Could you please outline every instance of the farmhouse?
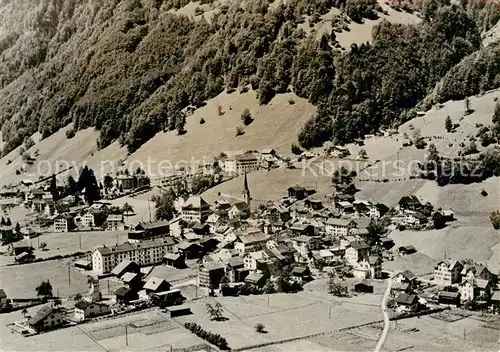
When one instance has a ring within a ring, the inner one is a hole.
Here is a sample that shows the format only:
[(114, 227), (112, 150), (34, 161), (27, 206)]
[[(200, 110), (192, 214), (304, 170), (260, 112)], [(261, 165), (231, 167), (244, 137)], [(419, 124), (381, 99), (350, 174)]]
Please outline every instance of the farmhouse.
[(370, 246), (366, 243), (362, 241), (357, 241), (350, 243), (346, 249), (345, 253), (345, 257), (347, 262), (353, 265), (357, 263), (364, 258), (368, 258), (370, 250)]
[(54, 328), (63, 324), (63, 312), (61, 309), (57, 309), (51, 306), (45, 306), (38, 311), (35, 315), (28, 320), (28, 325), (32, 328), (38, 332), (48, 330)]
[(90, 318), (98, 316), (105, 315), (110, 313), (110, 309), (108, 305), (103, 303), (95, 302), (80, 301), (75, 304), (74, 316), (77, 321), (83, 321)]

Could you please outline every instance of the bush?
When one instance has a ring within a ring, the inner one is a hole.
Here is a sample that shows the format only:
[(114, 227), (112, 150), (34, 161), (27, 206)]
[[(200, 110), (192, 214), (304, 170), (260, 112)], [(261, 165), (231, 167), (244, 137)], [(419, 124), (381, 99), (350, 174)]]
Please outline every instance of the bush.
[(215, 334), (211, 332), (203, 330), (202, 327), (195, 323), (191, 323), (187, 322), (184, 327), (196, 335), (214, 345), (218, 347), (222, 350), (230, 350), (228, 345), (227, 340), (220, 335), (219, 334)]
[(253, 120), (251, 115), (249, 109), (245, 109), (241, 114), (241, 116), (240, 117), (245, 126), (248, 126)]
[(261, 323), (257, 323), (259, 324), (256, 324), (255, 328), (256, 332), (260, 333), (264, 333), (266, 332), (265, 330), (265, 326)]
[(294, 105), (295, 103), (296, 102), (292, 99), (289, 99), (288, 101), (289, 105)]
[(291, 150), (293, 154), (298, 155), (300, 155), (302, 153), (302, 149), (296, 144), (294, 142), (291, 146)]
[(73, 129), (69, 129), (71, 130), (66, 131), (66, 135), (67, 139), (70, 139), (74, 137), (75, 135), (75, 130)]
[(492, 212), (490, 215), (490, 219), (494, 229), (497, 230), (499, 230), (500, 228), (500, 211), (497, 210), (497, 211)]
[(204, 118), (201, 118), (199, 122), (201, 124), (205, 124), (205, 122)]

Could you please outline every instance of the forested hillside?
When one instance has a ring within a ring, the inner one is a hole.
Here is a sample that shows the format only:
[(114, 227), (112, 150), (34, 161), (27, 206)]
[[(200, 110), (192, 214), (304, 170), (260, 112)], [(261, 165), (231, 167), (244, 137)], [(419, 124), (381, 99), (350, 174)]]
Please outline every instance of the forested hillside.
[[(291, 90), (318, 106), (318, 112), (299, 135), (299, 141), (305, 147), (315, 146), (330, 138), (343, 143), (369, 132), (407, 120), (413, 116), (415, 107), (441, 81), (436, 100), (451, 99), (500, 86), (498, 65), (500, 50), (496, 47), (481, 48), (481, 32), (490, 29), (499, 21), (500, 9), (493, 4), (462, 1), (460, 6), (436, 0), (427, 0), (419, 5), (397, 6), (399, 11), (418, 11), (424, 20), (418, 25), (392, 24), (384, 21), (373, 30), (373, 44), (353, 45), (350, 51), (342, 51), (335, 39), (340, 27), (318, 39), (299, 28), (306, 16), (314, 23), (333, 7), (339, 8), (347, 21), (363, 22), (365, 18), (377, 18), (382, 10), (377, 3), (363, 0), (288, 0), (285, 5), (268, 0), (226, 1), (202, 0), (199, 5), (208, 4), (215, 13), (209, 23), (202, 17), (195, 19), (177, 15), (172, 10), (188, 4), (188, 0), (0, 0), (0, 120), (4, 142), (3, 155), (22, 143), (25, 138), (39, 130), (44, 138), (71, 122), (77, 130), (92, 126), (101, 131), (97, 146), (101, 148), (118, 139), (131, 153), (161, 130), (184, 134), (186, 106), (199, 107), (222, 91), (250, 85), (257, 91), (260, 104), (267, 104), (275, 95)], [(472, 68), (470, 62), (480, 60), (481, 66)]]

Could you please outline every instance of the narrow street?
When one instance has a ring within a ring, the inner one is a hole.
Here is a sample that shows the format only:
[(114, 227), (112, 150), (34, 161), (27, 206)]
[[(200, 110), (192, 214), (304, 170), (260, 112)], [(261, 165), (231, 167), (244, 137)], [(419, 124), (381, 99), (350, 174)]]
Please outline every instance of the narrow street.
[(375, 352), (380, 352), (387, 338), (389, 330), (390, 324), (389, 315), (387, 309), (387, 302), (389, 298), (391, 290), (392, 283), (392, 279), (390, 277), (387, 284), (386, 292), (385, 290), (384, 295), (381, 303), (381, 307), (384, 317), (384, 327), (381, 335), (375, 349)]

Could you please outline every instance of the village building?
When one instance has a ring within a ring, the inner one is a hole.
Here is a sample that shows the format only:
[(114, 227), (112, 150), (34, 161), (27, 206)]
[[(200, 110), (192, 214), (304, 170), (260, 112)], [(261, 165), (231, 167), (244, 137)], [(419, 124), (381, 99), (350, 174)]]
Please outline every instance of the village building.
[(54, 219), (53, 230), (54, 232), (61, 233), (68, 232), (74, 229), (75, 227), (74, 219), (72, 216), (68, 215), (59, 215)]
[(291, 239), (291, 243), (301, 257), (305, 259), (309, 258), (309, 253), (314, 250), (319, 250), (321, 247), (321, 237), (316, 237), (303, 235), (298, 237)]
[(379, 203), (378, 204), (374, 204), (369, 206), (369, 217), (373, 219), (379, 219), (386, 214), (389, 210), (389, 209), (386, 205)]
[(117, 265), (124, 260), (128, 259), (128, 260), (136, 262), (139, 266), (144, 266), (151, 265), (162, 262), (165, 254), (173, 251), (173, 247), (175, 243), (171, 237), (167, 237), (160, 239), (153, 239), (135, 243), (126, 243), (109, 247), (106, 246), (95, 249), (92, 253), (92, 262), (93, 270), (100, 274), (108, 273)]
[(149, 296), (153, 294), (157, 294), (163, 292), (169, 291), (171, 288), (171, 284), (162, 278), (152, 277), (148, 279), (148, 281), (144, 284), (143, 289), (144, 289), (147, 296)]
[(414, 311), (418, 310), (419, 300), (418, 296), (417, 296), (413, 294), (400, 293), (396, 298), (396, 304), (397, 304), (399, 308), (404, 309), (402, 310)]
[(259, 158), (253, 154), (241, 154), (235, 156), (226, 158), (224, 161), (224, 171), (230, 174), (237, 175), (241, 175), (258, 169), (259, 165)]
[(326, 234), (332, 236), (336, 238), (340, 238), (345, 237), (349, 234), (350, 230), (356, 227), (356, 223), (349, 219), (345, 219), (329, 218), (325, 224), (325, 228)]
[(109, 305), (103, 303), (97, 302), (88, 302), (82, 300), (75, 304), (74, 314), (75, 320), (80, 321), (80, 322), (90, 318), (105, 315), (110, 313), (110, 309)]
[(181, 269), (186, 267), (185, 260), (184, 256), (178, 253), (166, 253), (164, 257), (164, 262), (166, 265)]
[(197, 282), (198, 286), (210, 289), (218, 288), (221, 280), (225, 273), (225, 265), (220, 261), (211, 261), (209, 262), (204, 262), (200, 267), (198, 273), (198, 278)]
[(370, 251), (370, 246), (366, 243), (362, 241), (357, 241), (350, 243), (347, 247), (345, 251), (345, 256), (347, 263), (353, 265), (357, 264), (360, 260), (368, 258)]
[(133, 261), (126, 259), (122, 261), (115, 267), (112, 269), (111, 274), (117, 277), (120, 277), (127, 272), (140, 274), (140, 266), (136, 263)]
[(106, 228), (111, 231), (120, 231), (124, 230), (124, 226), (123, 215), (119, 214), (109, 214), (106, 219)]
[(181, 211), (183, 221), (195, 223), (197, 222), (202, 223), (206, 221), (210, 213), (210, 207), (201, 196), (191, 196), (182, 206)]
[(125, 190), (133, 189), (134, 187), (134, 177), (130, 175), (123, 174), (116, 176), (116, 183), (117, 187), (122, 189)]
[(413, 195), (408, 195), (410, 196), (406, 196), (402, 197), (398, 203), (398, 210), (403, 211), (407, 210), (416, 211), (420, 210), (423, 206), (417, 196)]
[(38, 310), (36, 314), (27, 321), (28, 325), (33, 329), (38, 332), (44, 331), (55, 328), (62, 325), (64, 322), (64, 315), (62, 310), (51, 306), (46, 306)]
[(461, 276), (461, 272), (464, 266), (458, 261), (454, 261), (447, 259), (448, 260), (443, 260), (439, 262), (435, 268), (434, 273), (434, 283), (441, 287), (448, 286), (460, 282)]
[(234, 243), (234, 247), (237, 253), (244, 255), (245, 253), (258, 251), (265, 248), (266, 244), (269, 239), (269, 236), (264, 234), (260, 231), (250, 233), (243, 235), (238, 235)]
[(417, 276), (412, 272), (408, 270), (403, 271), (396, 274), (392, 277), (392, 281), (394, 284), (398, 284), (401, 286), (406, 283), (405, 291), (407, 289), (414, 289), (416, 288), (418, 284), (417, 280)]
[(136, 290), (132, 288), (128, 287), (121, 287), (114, 291), (114, 300), (118, 303), (123, 304), (127, 304), (139, 298), (139, 296)]
[(355, 277), (362, 279), (382, 279), (382, 259), (378, 256), (369, 256), (368, 258), (364, 258), (355, 264), (353, 268), (353, 273)]
[(302, 187), (297, 185), (298, 186), (289, 187), (287, 191), (288, 191), (288, 197), (292, 199), (299, 200), (301, 200), (307, 197), (308, 194), (307, 193), (306, 189)]
[(250, 209), (247, 203), (245, 202), (239, 202), (234, 204), (233, 204), (229, 211), (228, 210), (228, 215), (230, 219), (247, 219), (250, 215)]

